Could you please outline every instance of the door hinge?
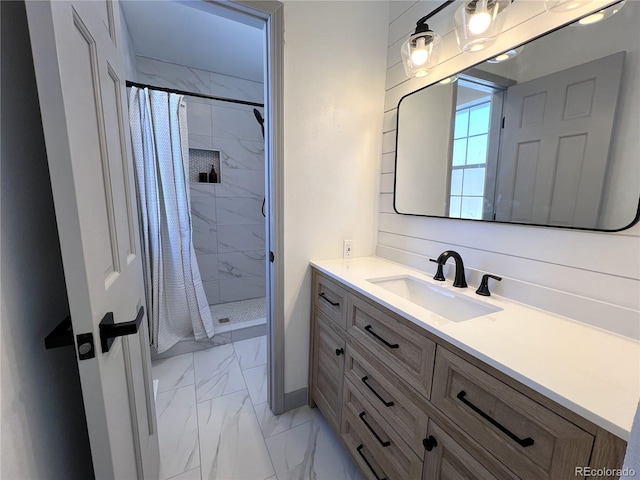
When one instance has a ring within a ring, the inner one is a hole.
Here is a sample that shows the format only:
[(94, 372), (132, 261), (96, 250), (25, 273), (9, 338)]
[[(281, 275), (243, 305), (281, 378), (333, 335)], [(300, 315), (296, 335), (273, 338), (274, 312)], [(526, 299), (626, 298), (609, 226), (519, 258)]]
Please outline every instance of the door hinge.
[(95, 357), (95, 349), (93, 335), (92, 333), (87, 333), (83, 334), (77, 334), (77, 340), (78, 356), (79, 360), (83, 360), (90, 359)]
[(501, 129), (502, 128), (506, 127), (505, 126), (505, 117), (502, 117)]
[(274, 262), (275, 258), (274, 254), (271, 250), (269, 253), (269, 260), (272, 264)]

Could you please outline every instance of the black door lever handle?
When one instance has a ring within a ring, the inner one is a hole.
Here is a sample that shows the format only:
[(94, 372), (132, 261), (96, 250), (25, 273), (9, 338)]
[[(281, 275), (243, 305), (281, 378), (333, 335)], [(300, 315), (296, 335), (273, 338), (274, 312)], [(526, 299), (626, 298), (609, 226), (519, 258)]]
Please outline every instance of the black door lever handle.
[(133, 334), (137, 333), (142, 320), (144, 316), (144, 308), (142, 305), (138, 311), (136, 318), (131, 321), (119, 323), (115, 323), (114, 320), (113, 312), (109, 312), (104, 316), (99, 325), (101, 346), (103, 354), (104, 353), (108, 352), (116, 337)]

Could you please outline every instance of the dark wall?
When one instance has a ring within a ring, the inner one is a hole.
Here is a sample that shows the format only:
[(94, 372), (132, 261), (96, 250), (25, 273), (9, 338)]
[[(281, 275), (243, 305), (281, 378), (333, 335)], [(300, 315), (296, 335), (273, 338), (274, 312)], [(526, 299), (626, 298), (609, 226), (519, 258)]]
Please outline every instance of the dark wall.
[(1, 40), (1, 100), (0, 215), (1, 363), (1, 449), (0, 478), (10, 480), (35, 479), (91, 479), (93, 473), (77, 364), (73, 347), (44, 350), (44, 338), (69, 312), (45, 148), (24, 1), (0, 1)]

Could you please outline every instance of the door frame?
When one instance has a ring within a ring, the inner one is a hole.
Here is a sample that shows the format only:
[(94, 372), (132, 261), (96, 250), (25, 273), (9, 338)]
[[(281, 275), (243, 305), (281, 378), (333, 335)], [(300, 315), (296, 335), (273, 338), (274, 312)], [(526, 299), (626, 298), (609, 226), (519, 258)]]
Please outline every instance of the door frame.
[(269, 252), (273, 252), (273, 262), (267, 261), (266, 271), (267, 317), (267, 363), (268, 403), (273, 414), (277, 415), (286, 412), (284, 372), (284, 241), (284, 188), (283, 178), (284, 166), (283, 105), (284, 79), (284, 4), (274, 0), (206, 0), (215, 4), (264, 21), (265, 25), (265, 66), (264, 70), (265, 90), (265, 177), (266, 249), (268, 258)]

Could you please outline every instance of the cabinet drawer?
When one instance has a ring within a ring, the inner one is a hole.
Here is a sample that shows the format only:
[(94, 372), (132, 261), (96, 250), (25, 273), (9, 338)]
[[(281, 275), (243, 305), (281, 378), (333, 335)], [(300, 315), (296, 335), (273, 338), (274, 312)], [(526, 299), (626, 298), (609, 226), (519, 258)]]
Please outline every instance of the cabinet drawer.
[[(345, 380), (342, 425), (343, 439), (348, 438), (347, 444), (356, 450), (351, 452), (356, 460), (363, 460), (362, 449), (366, 449), (365, 457), (370, 465), (361, 470), (366, 471), (374, 471), (379, 478), (385, 477), (389, 480), (420, 480), (422, 469), (422, 459), (413, 452), (400, 437), (363, 397), (359, 393), (350, 381)], [(373, 465), (372, 461), (377, 464), (378, 469)], [(358, 448), (360, 444), (364, 448)]]
[(409, 445), (417, 455), (422, 456), (424, 450), (423, 441), (427, 427), (429, 405), (425, 400), (408, 387), (398, 380), (396, 375), (385, 368), (373, 359), (370, 354), (362, 350), (352, 342), (348, 342), (346, 351), (345, 366), (345, 378), (349, 379), (362, 395), (388, 422), (391, 426)]
[(499, 480), (493, 474), (467, 452), (464, 448), (448, 435), (433, 421), (429, 421), (424, 461), (423, 480), (449, 480), (453, 479), (476, 480)]
[(314, 271), (313, 294), (313, 301), (317, 309), (319, 310), (328, 318), (344, 329), (346, 329), (346, 302), (347, 292), (339, 285), (316, 271)]
[(430, 394), (435, 347), (435, 343), (419, 333), (400, 322), (397, 318), (377, 308), (363, 299), (349, 293), (348, 298), (347, 332), (355, 339), (368, 349), (372, 354), (414, 388), (428, 399)]
[(312, 396), (317, 405), (323, 413), (327, 421), (335, 430), (339, 432), (342, 397), (345, 341), (335, 330), (324, 316), (316, 310), (315, 315), (313, 338), (312, 377)]
[(471, 364), (439, 346), (435, 363), (432, 403), (462, 428), (465, 432), (522, 479), (531, 480), (574, 478), (575, 466), (588, 465), (593, 439), (591, 435), (553, 412)]

